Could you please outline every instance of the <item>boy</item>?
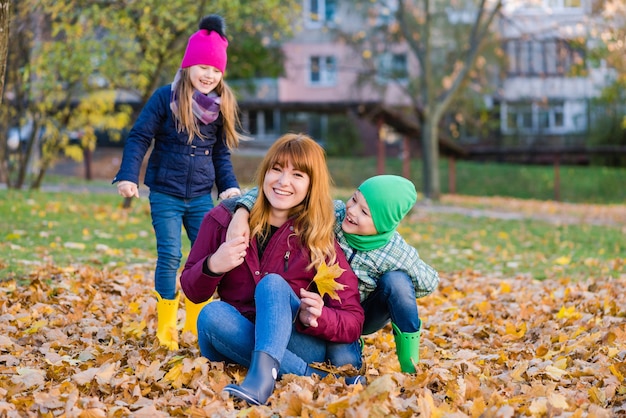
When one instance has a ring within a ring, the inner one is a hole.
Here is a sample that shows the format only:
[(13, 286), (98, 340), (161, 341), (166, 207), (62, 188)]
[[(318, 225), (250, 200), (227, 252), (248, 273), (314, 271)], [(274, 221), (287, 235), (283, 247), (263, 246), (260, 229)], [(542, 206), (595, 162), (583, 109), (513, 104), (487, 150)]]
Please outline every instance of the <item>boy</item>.
[[(398, 358), (402, 372), (415, 373), (415, 366), (419, 361), (419, 349), (421, 324), (415, 299), (430, 295), (438, 287), (439, 279), (438, 272), (422, 261), (416, 249), (408, 244), (396, 230), (399, 223), (410, 211), (416, 203), (417, 193), (412, 182), (402, 177), (393, 175), (378, 175), (365, 180), (346, 203), (335, 201), (336, 224), (335, 229), (336, 238), (358, 278), (361, 303), (365, 312), (363, 335), (374, 333), (391, 321)], [(247, 211), (239, 208), (251, 209), (257, 196), (254, 189), (238, 200), (236, 213), (229, 229), (229, 234), (248, 236)]]

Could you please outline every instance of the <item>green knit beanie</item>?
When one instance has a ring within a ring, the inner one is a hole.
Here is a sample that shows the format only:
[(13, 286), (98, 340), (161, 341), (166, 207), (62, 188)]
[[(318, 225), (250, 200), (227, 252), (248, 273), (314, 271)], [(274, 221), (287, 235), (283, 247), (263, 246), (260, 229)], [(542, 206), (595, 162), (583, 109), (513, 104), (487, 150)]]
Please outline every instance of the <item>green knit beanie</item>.
[(417, 195), (416, 189), (412, 182), (402, 177), (393, 175), (378, 175), (365, 180), (358, 188), (366, 201), (375, 227), (378, 234), (371, 236), (362, 236), (351, 234), (345, 234), (349, 244), (354, 248), (365, 251), (379, 248), (386, 244), (391, 238), (401, 220), (407, 215), (416, 203)]
[(360, 185), (358, 189), (362, 194), (368, 204), (374, 224), (378, 233), (384, 233), (395, 230), (402, 219), (406, 216), (416, 203), (417, 193), (415, 187), (412, 182), (402, 177), (393, 175), (380, 175), (369, 178)]

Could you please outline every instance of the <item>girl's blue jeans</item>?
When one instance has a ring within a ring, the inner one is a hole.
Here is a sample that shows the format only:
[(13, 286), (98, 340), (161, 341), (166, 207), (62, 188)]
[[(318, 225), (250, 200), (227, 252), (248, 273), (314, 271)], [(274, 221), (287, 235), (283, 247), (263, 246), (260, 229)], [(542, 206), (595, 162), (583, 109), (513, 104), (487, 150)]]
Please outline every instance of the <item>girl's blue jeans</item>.
[(419, 317), (415, 294), (414, 286), (409, 276), (405, 273), (401, 271), (391, 271), (383, 275), (379, 278), (377, 288), (362, 303), (365, 314), (365, 319), (363, 331), (364, 336), (375, 332), (382, 328), (391, 321), (403, 332), (410, 333), (418, 331), (421, 326), (421, 321)]
[(279, 374), (308, 375), (311, 370), (307, 365), (316, 362), (324, 363), (329, 359), (329, 352), (333, 353), (333, 365), (338, 366), (350, 364), (357, 368), (361, 368), (362, 362), (359, 340), (349, 344), (334, 343), (297, 332), (294, 323), (300, 304), (300, 300), (285, 280), (279, 274), (269, 274), (258, 283), (255, 290), (256, 318), (254, 323), (243, 316), (231, 304), (218, 300), (208, 304), (201, 311), (198, 318), (198, 342), (202, 355), (213, 361), (226, 361), (249, 367), (253, 351), (263, 351), (278, 361), (280, 365)]
[(151, 191), (149, 197), (152, 221), (156, 237), (157, 251), (157, 261), (155, 273), (155, 289), (163, 299), (175, 299), (177, 287), (177, 275), (182, 256), (182, 228), (184, 227), (188, 238), (193, 246), (205, 213), (213, 208), (213, 200), (211, 194), (191, 199), (181, 198), (159, 192)]

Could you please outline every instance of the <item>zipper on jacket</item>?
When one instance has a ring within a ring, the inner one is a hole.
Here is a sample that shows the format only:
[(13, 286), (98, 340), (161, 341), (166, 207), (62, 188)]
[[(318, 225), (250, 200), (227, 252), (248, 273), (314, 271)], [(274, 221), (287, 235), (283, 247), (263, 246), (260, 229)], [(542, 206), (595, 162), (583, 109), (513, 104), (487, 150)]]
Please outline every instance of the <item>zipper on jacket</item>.
[(287, 251), (284, 256), (284, 272), (287, 272), (288, 267), (288, 263), (290, 254), (290, 251)]

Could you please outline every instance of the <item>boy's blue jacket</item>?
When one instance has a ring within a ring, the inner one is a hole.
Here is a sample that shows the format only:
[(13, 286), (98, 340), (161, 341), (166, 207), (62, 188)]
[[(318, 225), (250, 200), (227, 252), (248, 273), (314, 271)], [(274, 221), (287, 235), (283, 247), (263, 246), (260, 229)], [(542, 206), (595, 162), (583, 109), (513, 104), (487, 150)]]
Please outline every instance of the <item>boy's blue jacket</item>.
[(231, 187), (239, 188), (230, 158), (230, 151), (226, 145), (223, 130), (222, 115), (214, 122), (207, 125), (199, 124), (204, 139), (196, 137), (188, 146), (188, 132), (177, 132), (170, 104), (171, 85), (166, 85), (156, 90), (144, 107), (126, 140), (121, 166), (112, 183), (125, 180), (139, 184), (140, 171), (144, 157), (154, 139), (154, 147), (148, 161), (144, 182), (151, 190), (183, 198), (192, 198), (210, 194), (215, 183), (219, 193)]

